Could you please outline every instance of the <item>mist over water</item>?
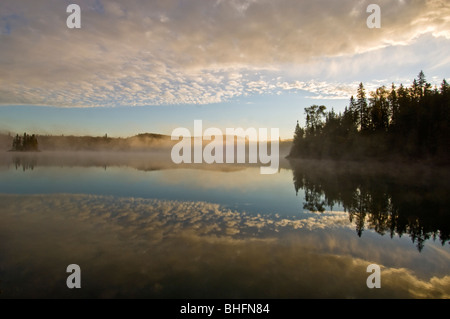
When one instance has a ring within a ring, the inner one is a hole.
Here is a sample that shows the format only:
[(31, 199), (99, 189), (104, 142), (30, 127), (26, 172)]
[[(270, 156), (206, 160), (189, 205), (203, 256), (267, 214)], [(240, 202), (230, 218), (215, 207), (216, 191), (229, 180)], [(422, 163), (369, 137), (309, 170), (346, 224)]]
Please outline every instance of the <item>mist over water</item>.
[[(448, 172), (419, 165), (367, 164), (324, 161), (289, 161), (281, 157), (279, 174), (261, 176), (258, 164), (173, 164), (166, 149), (133, 152), (115, 151), (42, 152), (32, 153), (4, 152), (0, 157), (0, 230), (2, 245), (0, 264), (1, 298), (27, 297), (100, 298), (403, 298), (450, 298), (448, 226)], [(83, 287), (75, 292), (66, 288), (66, 266), (73, 263), (81, 265)], [(382, 289), (371, 290), (366, 287), (366, 267), (373, 262), (382, 266)]]

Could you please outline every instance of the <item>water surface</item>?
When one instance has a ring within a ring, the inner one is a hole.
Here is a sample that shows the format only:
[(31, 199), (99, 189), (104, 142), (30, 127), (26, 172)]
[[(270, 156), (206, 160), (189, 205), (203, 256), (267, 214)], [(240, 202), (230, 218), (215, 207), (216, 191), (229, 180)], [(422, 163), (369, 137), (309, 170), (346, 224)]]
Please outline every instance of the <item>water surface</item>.
[[(260, 175), (259, 166), (242, 165), (202, 166), (177, 166), (172, 164), (165, 154), (137, 153), (59, 153), (45, 152), (37, 154), (6, 153), (0, 158), (0, 298), (40, 297), (47, 298), (298, 298), (450, 298), (449, 201), (446, 173), (417, 166), (399, 167), (321, 162), (294, 162), (282, 161), (279, 173), (274, 175)], [(77, 263), (82, 269), (82, 289), (69, 290), (66, 285), (66, 266)], [(369, 289), (366, 284), (368, 264), (381, 265), (381, 289)]]

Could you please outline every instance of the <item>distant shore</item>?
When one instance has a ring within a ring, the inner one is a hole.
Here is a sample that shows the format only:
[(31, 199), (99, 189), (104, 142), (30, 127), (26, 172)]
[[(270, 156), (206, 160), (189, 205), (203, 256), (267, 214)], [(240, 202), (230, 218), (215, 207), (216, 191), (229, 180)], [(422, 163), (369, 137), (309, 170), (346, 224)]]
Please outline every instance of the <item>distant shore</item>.
[(445, 167), (450, 168), (450, 164), (447, 160), (438, 158), (424, 158), (404, 157), (397, 155), (393, 156), (373, 157), (360, 157), (356, 158), (349, 154), (348, 156), (339, 158), (327, 157), (297, 157), (289, 155), (285, 157), (288, 161), (300, 163), (302, 162), (329, 163), (333, 163), (338, 166), (341, 164), (350, 164), (360, 166), (360, 165), (369, 166), (380, 166), (382, 167), (387, 165), (406, 166), (410, 166)]
[[(171, 136), (152, 133), (143, 133), (131, 137), (121, 138), (123, 137), (93, 136), (37, 135), (40, 152), (55, 151), (99, 151), (124, 152), (147, 151), (169, 151), (178, 141), (172, 141)], [(0, 134), (0, 150), (9, 151), (11, 148), (13, 137), (4, 134)], [(283, 158), (289, 153), (292, 145), (292, 140), (282, 140), (280, 143), (280, 154)]]

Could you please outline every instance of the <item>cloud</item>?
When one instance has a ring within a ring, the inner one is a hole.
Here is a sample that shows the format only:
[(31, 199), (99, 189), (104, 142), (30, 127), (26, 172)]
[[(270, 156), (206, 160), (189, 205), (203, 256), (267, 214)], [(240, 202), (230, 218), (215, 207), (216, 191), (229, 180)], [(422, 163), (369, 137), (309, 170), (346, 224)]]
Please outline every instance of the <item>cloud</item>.
[[(158, 1), (113, 1), (83, 0), (77, 1), (82, 10), (82, 29), (69, 31), (65, 24), (67, 3), (55, 0), (37, 1), (21, 1), (5, 0), (0, 3), (0, 104), (29, 104), (61, 106), (97, 106), (167, 104), (207, 104), (231, 100), (236, 97), (255, 94), (278, 93), (276, 82), (264, 78), (284, 77), (286, 65), (295, 65), (302, 69), (328, 59), (337, 59), (375, 52), (384, 48), (411, 45), (423, 35), (450, 40), (450, 5), (444, 0), (416, 1), (377, 1), (382, 9), (382, 29), (367, 29), (366, 20), (368, 15), (365, 10), (370, 1), (315, 1), (311, 2), (284, 0), (277, 1), (261, 0), (206, 1), (196, 0), (185, 2), (176, 0)], [(341, 98), (346, 90), (338, 90), (331, 94), (322, 88), (305, 86), (320, 97)], [(316, 77), (321, 74), (310, 71), (301, 76)]]
[(285, 82), (281, 83), (277, 83), (277, 87), (283, 90), (299, 90), (308, 92), (315, 94), (308, 98), (315, 99), (349, 99), (350, 96), (354, 94), (355, 90), (359, 83), (354, 82), (350, 84), (333, 83), (322, 81), (311, 80), (306, 82), (304, 81), (296, 81), (291, 83)]

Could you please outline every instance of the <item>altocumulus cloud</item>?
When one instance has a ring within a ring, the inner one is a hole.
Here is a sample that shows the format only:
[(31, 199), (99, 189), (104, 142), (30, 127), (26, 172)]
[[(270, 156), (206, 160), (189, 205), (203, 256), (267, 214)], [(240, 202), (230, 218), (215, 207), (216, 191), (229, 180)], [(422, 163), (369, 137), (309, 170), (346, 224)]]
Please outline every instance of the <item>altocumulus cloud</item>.
[[(374, 31), (366, 27), (366, 9), (370, 1), (356, 1), (228, 0), (207, 1), (199, 0), (114, 1), (84, 0), (75, 1), (82, 9), (82, 29), (72, 31), (66, 27), (66, 7), (69, 2), (53, 0), (27, 1), (3, 0), (0, 4), (0, 103), (82, 107), (122, 105), (205, 104), (225, 101), (241, 96), (260, 94), (275, 94), (294, 89), (310, 92), (317, 98), (348, 98), (350, 83), (342, 84), (329, 76), (345, 73), (348, 66), (330, 62), (330, 59), (354, 58), (351, 69), (360, 71), (359, 57), (391, 47), (408, 46), (424, 36), (450, 40), (450, 4), (443, 0), (416, 1), (412, 0), (394, 1), (382, 0), (376, 1), (383, 9), (383, 24), (381, 29)], [(306, 80), (317, 77), (324, 79), (313, 82)]]

